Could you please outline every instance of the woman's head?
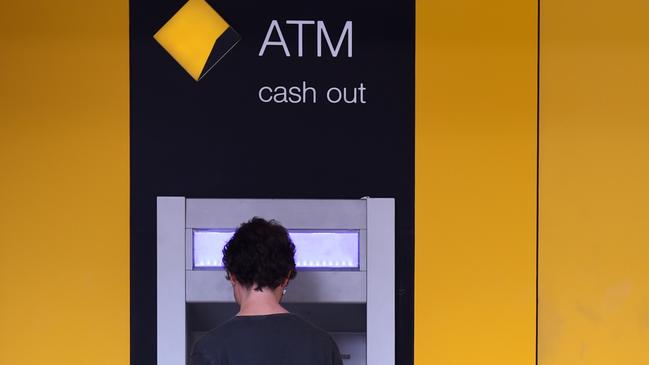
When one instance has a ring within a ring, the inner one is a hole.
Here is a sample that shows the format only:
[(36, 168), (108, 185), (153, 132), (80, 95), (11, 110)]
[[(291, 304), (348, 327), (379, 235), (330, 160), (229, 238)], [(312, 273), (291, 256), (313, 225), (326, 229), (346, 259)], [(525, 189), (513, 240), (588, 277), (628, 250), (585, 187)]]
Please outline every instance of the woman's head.
[(277, 222), (273, 220), (268, 221), (261, 218), (255, 217), (241, 225), (223, 249), (223, 264), (228, 274), (228, 278), (233, 277), (243, 287), (260, 291), (265, 287), (275, 289), (287, 281), (294, 278), (296, 274), (295, 267), (295, 247), (288, 234), (287, 230)]

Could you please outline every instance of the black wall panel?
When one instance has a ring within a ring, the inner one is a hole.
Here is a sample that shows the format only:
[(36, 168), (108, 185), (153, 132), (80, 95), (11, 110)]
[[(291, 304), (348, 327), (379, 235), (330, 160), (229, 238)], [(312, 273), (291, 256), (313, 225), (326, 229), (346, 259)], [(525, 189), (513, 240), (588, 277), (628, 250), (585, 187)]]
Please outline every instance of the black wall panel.
[[(131, 0), (131, 364), (156, 364), (156, 273), (155, 196), (235, 198), (359, 198), (364, 196), (396, 198), (397, 214), (396, 266), (397, 364), (413, 364), (414, 190), (414, 1), (380, 0), (341, 1), (337, 0), (307, 2), (290, 0), (280, 2), (258, 1), (210, 0), (210, 4), (243, 38), (201, 81), (195, 82), (153, 38), (154, 34), (186, 1)], [(346, 21), (353, 21), (353, 57), (347, 57), (345, 44), (337, 58), (325, 51), (322, 58), (316, 56), (316, 34), (314, 26), (304, 28), (304, 57), (297, 57), (296, 27), (284, 23), (291, 19), (322, 20), (335, 42)], [(262, 103), (257, 92), (263, 86), (295, 86), (304, 82), (318, 90), (317, 103)], [(326, 90), (331, 87), (357, 88), (361, 82), (364, 87), (365, 103), (333, 104), (326, 101)], [(258, 54), (272, 19), (279, 22), (292, 57), (286, 57), (281, 47), (269, 47), (262, 58)]]

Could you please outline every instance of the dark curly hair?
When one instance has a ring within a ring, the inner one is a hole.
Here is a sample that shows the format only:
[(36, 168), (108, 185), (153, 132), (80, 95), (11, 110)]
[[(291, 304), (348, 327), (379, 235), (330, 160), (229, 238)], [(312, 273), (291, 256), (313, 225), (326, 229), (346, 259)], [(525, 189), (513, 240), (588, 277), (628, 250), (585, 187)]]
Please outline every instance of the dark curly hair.
[(264, 286), (275, 290), (287, 278), (292, 279), (296, 276), (295, 263), (295, 246), (290, 238), (287, 230), (275, 220), (268, 221), (258, 217), (254, 217), (250, 220), (242, 224), (223, 248), (223, 264), (228, 274), (225, 278), (230, 279), (229, 274), (235, 275), (237, 281), (245, 287), (249, 288), (255, 285), (255, 290), (261, 291)]

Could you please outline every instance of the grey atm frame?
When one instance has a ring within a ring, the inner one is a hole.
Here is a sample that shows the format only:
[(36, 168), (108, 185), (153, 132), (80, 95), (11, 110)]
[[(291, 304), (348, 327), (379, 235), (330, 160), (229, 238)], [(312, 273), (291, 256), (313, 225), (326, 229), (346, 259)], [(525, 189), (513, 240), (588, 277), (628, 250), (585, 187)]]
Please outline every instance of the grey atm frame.
[[(192, 257), (192, 230), (235, 228), (242, 222), (254, 216), (276, 219), (289, 229), (359, 230), (361, 242), (360, 255), (361, 271), (302, 271), (291, 284), (285, 300), (286, 302), (366, 303), (367, 323), (367, 365), (395, 365), (395, 290), (394, 257), (395, 243), (394, 198), (366, 198), (355, 200), (236, 199), (187, 199), (183, 197), (157, 197), (157, 361), (158, 365), (183, 365), (187, 364), (186, 302), (232, 302), (231, 289), (223, 277), (223, 271), (193, 270)], [(311, 290), (316, 282), (319, 290)]]

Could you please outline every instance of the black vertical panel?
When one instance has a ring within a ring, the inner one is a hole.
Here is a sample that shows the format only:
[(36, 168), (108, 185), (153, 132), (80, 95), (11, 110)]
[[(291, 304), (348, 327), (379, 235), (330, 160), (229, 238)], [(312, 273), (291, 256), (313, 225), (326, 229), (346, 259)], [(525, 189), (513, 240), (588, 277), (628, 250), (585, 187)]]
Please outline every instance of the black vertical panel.
[[(397, 364), (413, 364), (414, 198), (414, 1), (383, 0), (271, 1), (209, 0), (210, 4), (243, 38), (200, 82), (194, 81), (153, 38), (154, 34), (186, 1), (130, 0), (131, 130), (131, 363), (139, 365), (156, 363), (156, 196), (212, 197), (217, 198), (359, 198), (364, 196), (396, 198), (397, 216), (396, 262)], [(353, 20), (353, 57), (347, 58), (345, 45), (339, 56), (334, 58), (326, 50), (323, 57), (316, 57), (316, 27), (304, 27), (304, 57), (297, 57), (297, 27), (284, 24), (289, 19), (323, 20), (335, 42), (346, 20)], [(303, 82), (318, 89), (318, 103), (280, 104), (259, 102), (257, 92), (261, 86), (295, 86)], [(325, 101), (325, 91), (332, 86), (353, 88), (363, 82), (366, 104), (332, 104)], [(278, 20), (293, 57), (286, 57), (280, 47), (270, 47), (263, 58), (257, 55), (272, 19)]]

